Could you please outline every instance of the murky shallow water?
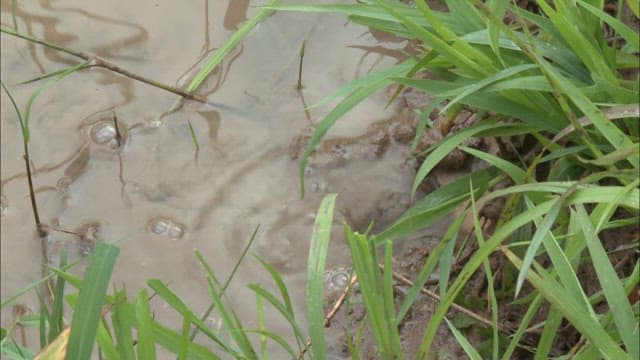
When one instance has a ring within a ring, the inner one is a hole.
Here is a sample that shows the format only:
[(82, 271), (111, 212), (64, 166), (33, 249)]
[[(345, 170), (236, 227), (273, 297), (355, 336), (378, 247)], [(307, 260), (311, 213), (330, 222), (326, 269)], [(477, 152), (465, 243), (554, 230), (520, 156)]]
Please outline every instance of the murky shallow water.
[[(189, 102), (179, 111), (163, 117), (177, 96), (96, 67), (72, 75), (40, 94), (31, 113), (31, 157), (38, 172), (35, 181), (42, 220), (67, 231), (88, 232), (122, 247), (112, 280), (133, 292), (151, 277), (165, 280), (198, 313), (208, 306), (206, 280), (193, 252), (198, 249), (210, 263), (221, 280), (227, 277), (256, 226), (261, 225), (252, 251), (275, 265), (283, 273), (297, 304), (300, 319), (304, 318), (303, 296), (307, 253), (315, 212), (324, 193), (339, 192), (337, 226), (345, 219), (362, 228), (374, 217), (380, 223), (390, 222), (406, 207), (413, 171), (405, 164), (406, 152), (393, 146), (379, 159), (365, 157), (334, 166), (312, 170), (306, 180), (310, 190), (302, 201), (299, 194), (298, 162), (290, 157), (288, 144), (311, 122), (318, 122), (331, 107), (314, 108), (307, 119), (296, 85), (299, 48), (304, 38), (307, 43), (303, 76), (305, 102), (312, 105), (356, 77), (396, 62), (396, 58), (365, 50), (374, 45), (397, 51), (404, 43), (380, 43), (367, 29), (347, 22), (342, 16), (278, 13), (261, 23), (198, 92), (217, 106)], [(112, 0), (103, 2), (64, 1), (18, 4), (18, 30), (73, 49), (90, 51), (136, 73), (167, 84), (185, 86), (201, 61), (207, 58), (255, 9), (244, 1), (187, 3), (166, 1), (134, 2)], [(1, 219), (2, 253), (1, 291), (3, 299), (40, 277), (39, 246), (33, 235), (33, 224), (25, 178), (12, 178), (25, 170), (18, 121), (6, 95), (2, 95), (1, 165), (5, 208)], [(1, 72), (4, 83), (13, 84), (77, 63), (72, 57), (3, 34)], [(255, 298), (244, 285), (256, 282), (273, 289), (269, 276), (254, 259), (248, 257), (227, 293), (250, 327), (255, 324)], [(381, 94), (366, 101), (342, 120), (330, 136), (358, 136), (372, 123), (391, 117), (393, 111), (383, 109), (387, 99)], [(335, 227), (328, 267), (348, 263), (340, 225)], [(91, 250), (69, 234), (52, 232), (52, 252), (65, 243), (74, 254)], [(19, 104), (24, 104), (39, 84), (10, 87)], [(10, 1), (2, 0), (2, 26), (11, 27)], [(121, 149), (111, 126), (114, 114), (125, 137)], [(186, 122), (192, 122), (201, 147), (197, 157)], [(268, 315), (272, 327), (289, 331), (278, 316)], [(36, 310), (36, 298), (25, 296), (20, 300)], [(172, 319), (171, 313), (158, 312), (160, 318)], [(3, 316), (3, 326), (11, 318)]]

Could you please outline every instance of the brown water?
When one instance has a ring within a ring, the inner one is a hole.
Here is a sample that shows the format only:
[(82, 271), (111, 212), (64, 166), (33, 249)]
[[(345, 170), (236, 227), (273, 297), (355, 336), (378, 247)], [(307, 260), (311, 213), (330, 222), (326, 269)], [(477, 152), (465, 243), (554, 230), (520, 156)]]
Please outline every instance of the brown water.
[[(282, 272), (297, 304), (298, 317), (304, 322), (304, 297), (306, 260), (315, 212), (324, 193), (339, 192), (338, 212), (328, 267), (349, 263), (340, 225), (346, 219), (361, 228), (374, 218), (381, 224), (388, 223), (405, 209), (414, 170), (404, 162), (408, 154), (399, 147), (391, 146), (380, 158), (364, 156), (311, 170), (307, 176), (308, 194), (300, 200), (298, 162), (290, 157), (289, 145), (294, 137), (324, 116), (332, 106), (313, 108), (307, 118), (296, 86), (299, 49), (304, 38), (306, 42), (302, 93), (307, 104), (315, 103), (355, 78), (395, 63), (404, 43), (381, 43), (366, 28), (350, 23), (342, 16), (278, 13), (261, 23), (198, 91), (216, 106), (188, 102), (178, 112), (162, 117), (177, 99), (175, 95), (99, 68), (77, 72), (40, 94), (31, 112), (31, 155), (36, 174), (37, 198), (42, 221), (68, 231), (85, 232), (89, 225), (98, 224), (97, 236), (122, 248), (112, 280), (133, 293), (150, 277), (165, 280), (199, 314), (209, 305), (206, 280), (193, 252), (197, 249), (206, 257), (221, 280), (226, 278), (257, 224), (261, 226), (251, 251), (270, 261)], [(131, 71), (164, 83), (185, 87), (203, 59), (208, 58), (245, 19), (255, 15), (257, 3), (212, 1), (192, 2), (159, 1), (135, 2), (113, 0), (100, 2), (46, 1), (18, 3), (17, 19), (19, 31), (71, 48), (95, 53)], [(40, 277), (40, 244), (35, 240), (26, 184), (23, 174), (22, 145), (17, 117), (3, 91), (1, 117), (1, 161), (2, 194), (6, 199), (1, 219), (2, 263), (1, 290), (3, 299)], [(2, 34), (1, 75), (5, 84), (14, 84), (79, 62), (73, 57)], [(248, 257), (227, 293), (249, 327), (256, 326), (255, 297), (244, 285), (255, 282), (273, 290), (272, 281), (254, 258)], [(341, 120), (328, 137), (354, 137), (364, 133), (371, 123), (392, 117), (394, 110), (385, 110), (386, 97), (383, 93), (367, 100)], [(91, 134), (110, 131), (96, 127), (110, 125), (114, 114), (129, 134), (121, 150), (90, 141)], [(52, 259), (61, 245), (68, 245), (73, 255), (89, 248), (70, 234), (53, 231), (50, 238)], [(10, 87), (21, 108), (40, 83)], [(2, 0), (2, 24), (12, 28), (9, 1)], [(269, 326), (282, 332), (287, 328), (278, 316), (268, 313)], [(154, 299), (160, 319), (175, 319), (170, 310)], [(193, 123), (200, 147), (197, 157), (186, 121)], [(36, 310), (36, 297), (27, 295), (18, 301)], [(4, 309), (3, 326), (12, 319)], [(173, 224), (157, 225), (158, 218)], [(376, 46), (385, 53), (367, 51)]]

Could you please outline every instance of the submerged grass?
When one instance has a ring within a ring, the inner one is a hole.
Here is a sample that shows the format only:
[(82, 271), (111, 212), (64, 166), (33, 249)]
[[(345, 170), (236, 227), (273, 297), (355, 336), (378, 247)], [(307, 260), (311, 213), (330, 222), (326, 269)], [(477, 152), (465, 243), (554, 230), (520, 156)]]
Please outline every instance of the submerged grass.
[[(331, 127), (347, 112), (374, 93), (394, 83), (424, 92), (434, 100), (423, 109), (426, 120), (433, 109), (452, 119), (463, 108), (487, 115), (468, 128), (450, 133), (424, 153), (413, 184), (413, 193), (449, 152), (459, 149), (485, 162), (488, 167), (461, 177), (414, 202), (413, 206), (395, 223), (376, 234), (360, 234), (344, 227), (366, 313), (366, 318), (380, 358), (398, 359), (410, 356), (402, 346), (401, 324), (417, 301), (429, 276), (438, 271), (441, 300), (424, 328), (417, 358), (434, 356), (433, 344), (439, 329), (446, 324), (469, 358), (559, 357), (623, 359), (639, 358), (639, 312), (633, 294), (640, 282), (637, 238), (623, 238), (621, 251), (628, 252), (629, 264), (614, 264), (610, 232), (629, 225), (637, 226), (640, 214), (639, 164), (638, 33), (616, 17), (605, 13), (603, 1), (538, 0), (539, 12), (522, 9), (505, 0), (473, 1), (445, 0), (448, 11), (437, 11), (421, 0), (413, 7), (394, 0), (367, 0), (354, 4), (322, 5), (281, 5), (275, 0), (258, 12), (204, 67), (189, 87), (191, 94), (238, 41), (274, 10), (342, 13), (359, 24), (418, 42), (417, 55), (395, 66), (360, 78), (321, 102), (343, 98), (317, 126), (300, 162), (301, 189), (304, 195), (304, 172), (309, 157)], [(44, 345), (49, 344), (39, 356), (59, 353), (68, 340), (67, 358), (89, 358), (95, 343), (106, 358), (155, 358), (158, 345), (181, 359), (267, 358), (269, 339), (293, 358), (326, 358), (322, 282), (336, 195), (327, 195), (318, 210), (308, 260), (307, 303), (310, 345), (298, 320), (284, 280), (272, 266), (258, 258), (278, 288), (279, 297), (257, 284), (251, 284), (260, 318), (255, 329), (245, 326), (224, 293), (228, 282), (222, 285), (203, 256), (197, 254), (208, 282), (212, 305), (223, 324), (221, 331), (211, 328), (160, 279), (148, 280), (149, 289), (180, 315), (183, 327), (176, 331), (154, 320), (147, 290), (140, 290), (131, 300), (123, 289), (107, 295), (107, 285), (118, 249), (101, 242), (89, 261), (89, 271), (80, 279), (70, 274), (64, 265), (54, 270), (57, 281), (52, 309), (44, 307), (38, 316)], [(400, 305), (394, 296), (392, 244), (399, 239), (452, 216), (459, 211), (441, 242), (432, 250)], [(480, 270), (486, 280), (491, 317), (490, 348), (482, 349), (446, 316)], [(532, 145), (520, 149), (519, 159), (512, 160), (463, 145), (471, 137), (508, 137), (524, 134)], [(501, 339), (499, 312), (511, 301), (528, 306), (511, 337)], [(294, 341), (270, 331), (262, 319), (266, 306), (274, 307), (291, 327)], [(14, 359), (33, 358), (33, 352), (14, 341), (12, 329), (3, 329), (2, 353)], [(498, 199), (506, 199), (493, 228), (483, 227), (480, 220), (482, 208)], [(70, 330), (66, 330), (61, 307), (65, 282), (80, 292), (64, 296), (74, 309)], [(555, 346), (567, 330), (559, 327), (565, 321), (579, 338), (568, 350)], [(352, 358), (360, 358), (363, 327), (347, 339)], [(475, 246), (457, 273), (451, 270), (463, 246)], [(472, 221), (474, 240), (461, 245), (463, 222)], [(596, 277), (589, 285), (579, 276), (588, 268)], [(492, 260), (507, 259), (509, 266), (494, 268)], [(543, 329), (537, 337), (526, 333), (532, 326)], [(627, 4), (637, 16), (637, 5), (631, 0)], [(3, 299), (3, 308), (16, 298)], [(622, 76), (631, 69), (635, 75)]]

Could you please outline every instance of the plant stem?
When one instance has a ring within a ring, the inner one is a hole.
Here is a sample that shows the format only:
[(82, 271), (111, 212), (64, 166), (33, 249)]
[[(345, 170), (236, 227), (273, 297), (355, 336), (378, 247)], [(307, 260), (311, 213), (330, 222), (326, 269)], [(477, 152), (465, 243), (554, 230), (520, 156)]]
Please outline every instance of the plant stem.
[(130, 78), (164, 90), (175, 94), (187, 99), (215, 106), (202, 97), (192, 94), (175, 87), (155, 81), (140, 75), (132, 72), (98, 56), (88, 53), (71, 49), (26, 35), (0, 26), (0, 32), (10, 35), (60, 51), (89, 62), (89, 66), (94, 66), (101, 67)]
[(0, 80), (0, 84), (7, 94), (17, 114), (21, 127), (23, 137), (24, 157), (31, 205), (37, 233), (41, 243), (41, 253), (43, 264), (42, 273), (43, 271), (43, 276), (46, 275), (46, 266), (48, 263), (47, 239), (48, 231), (46, 224), (41, 223), (38, 211), (33, 184), (27, 140), (25, 133), (25, 125), (18, 107), (11, 94), (5, 86)]
[(305, 51), (305, 45), (306, 41), (304, 40), (303, 40), (300, 51), (300, 56), (298, 74), (297, 90), (300, 91), (302, 88), (302, 72), (303, 62)]

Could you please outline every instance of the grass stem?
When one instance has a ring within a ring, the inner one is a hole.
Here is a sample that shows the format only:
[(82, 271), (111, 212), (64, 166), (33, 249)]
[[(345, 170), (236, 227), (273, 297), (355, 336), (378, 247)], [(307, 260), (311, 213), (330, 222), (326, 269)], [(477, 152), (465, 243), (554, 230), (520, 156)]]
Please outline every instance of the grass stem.
[(303, 40), (300, 51), (300, 56), (298, 74), (297, 90), (300, 91), (302, 88), (302, 75), (303, 61), (305, 52), (305, 48), (306, 40)]
[(39, 39), (2, 27), (0, 27), (0, 32), (20, 38), (73, 56), (90, 62), (89, 67), (95, 66), (104, 68), (127, 77), (178, 95), (184, 98), (202, 103), (213, 105), (204, 98), (187, 92), (175, 87), (155, 81), (138, 74), (132, 72), (98, 56), (84, 52), (71, 49)]

